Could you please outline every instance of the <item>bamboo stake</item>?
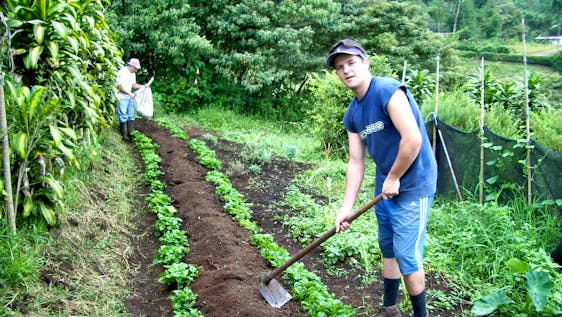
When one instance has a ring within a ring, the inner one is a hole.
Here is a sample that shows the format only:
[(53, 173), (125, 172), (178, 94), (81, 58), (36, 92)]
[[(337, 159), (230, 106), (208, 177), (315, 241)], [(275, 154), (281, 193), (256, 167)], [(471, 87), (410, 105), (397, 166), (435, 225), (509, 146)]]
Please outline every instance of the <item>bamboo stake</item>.
[(531, 154), (531, 143), (530, 120), (529, 97), (528, 85), (527, 54), (526, 40), (525, 29), (525, 20), (526, 19), (522, 18), (523, 38), (523, 51), (524, 67), (525, 93), (525, 104), (526, 124), (527, 146), (527, 153), (526, 162), (528, 171), (527, 180), (527, 186), (528, 204), (531, 204), (533, 199), (532, 194), (532, 177)]
[(6, 206), (8, 222), (12, 234), (16, 234), (16, 230), (15, 215), (12, 192), (11, 172), (10, 168), (9, 149), (8, 129), (7, 126), (6, 112), (4, 98), (4, 72), (0, 70), (0, 120), (2, 135), (2, 146), (3, 164), (4, 180), (5, 192), (7, 193)]
[(460, 189), (452, 163), (446, 144), (441, 131), (442, 130), (438, 129), (437, 130), (439, 134), (439, 138), (443, 147), (444, 152), (449, 166), (450, 171), (457, 193), (459, 200), (459, 201), (463, 201), (463, 198)]
[(406, 73), (407, 65), (407, 61), (405, 60), (404, 62), (402, 76), (402, 84), (405, 84)]
[(480, 204), (483, 204), (484, 188), (484, 164), (485, 160), (484, 155), (484, 127), (485, 119), (484, 121), (485, 111), (484, 105), (485, 87), (484, 78), (485, 74), (484, 67), (484, 59), (482, 56), (481, 61), (481, 98), (480, 102), (481, 106), (480, 131), (480, 166), (479, 185), (480, 183), (479, 190), (479, 200)]
[[(435, 100), (434, 115), (436, 118), (438, 114), (439, 100), (439, 86), (440, 76), (439, 78), (440, 72), (440, 56), (437, 56), (436, 61), (436, 75), (435, 96)], [(436, 153), (437, 133), (436, 126), (434, 123), (433, 130), (433, 152)]]

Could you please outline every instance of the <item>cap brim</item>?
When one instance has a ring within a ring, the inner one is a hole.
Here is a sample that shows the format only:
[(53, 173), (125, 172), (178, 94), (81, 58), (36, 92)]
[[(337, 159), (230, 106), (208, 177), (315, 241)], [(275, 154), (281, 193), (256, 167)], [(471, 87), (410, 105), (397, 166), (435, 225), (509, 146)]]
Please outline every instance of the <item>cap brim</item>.
[(342, 48), (338, 48), (328, 56), (326, 64), (329, 67), (334, 67), (334, 60), (337, 55), (342, 54), (357, 56), (361, 57), (362, 59), (366, 58), (365, 54), (361, 52), (358, 48), (353, 47), (349, 48), (346, 47)]

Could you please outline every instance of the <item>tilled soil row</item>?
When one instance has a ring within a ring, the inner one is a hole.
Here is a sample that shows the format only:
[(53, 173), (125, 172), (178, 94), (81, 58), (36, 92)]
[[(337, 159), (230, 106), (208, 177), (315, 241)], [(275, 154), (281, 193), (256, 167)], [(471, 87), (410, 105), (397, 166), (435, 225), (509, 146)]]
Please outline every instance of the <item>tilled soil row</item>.
[(195, 153), (189, 149), (186, 141), (174, 137), (164, 128), (151, 120), (137, 120), (136, 128), (160, 146), (156, 153), (162, 158), (162, 170), (165, 174), (160, 178), (166, 185), (166, 194), (172, 198), (174, 207), (178, 210), (176, 216), (183, 220), (182, 228), (186, 231), (189, 238), (190, 253), (184, 258), (185, 262), (199, 265), (202, 269), (198, 277), (191, 285), (192, 291), (198, 295), (197, 306), (205, 316), (213, 317), (236, 316), (308, 316), (296, 301), (291, 301), (279, 309), (271, 307), (262, 297), (258, 289), (260, 274), (271, 270), (266, 261), (262, 258), (257, 249), (248, 243), (248, 232), (237, 224), (223, 209), (223, 201), (214, 192), (215, 188), (204, 179), (208, 170), (198, 163)]

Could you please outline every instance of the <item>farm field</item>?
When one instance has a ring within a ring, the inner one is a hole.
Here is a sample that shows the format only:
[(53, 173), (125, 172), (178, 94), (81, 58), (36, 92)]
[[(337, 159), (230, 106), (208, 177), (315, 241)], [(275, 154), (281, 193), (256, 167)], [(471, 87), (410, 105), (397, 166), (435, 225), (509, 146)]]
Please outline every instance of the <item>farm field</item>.
[[(198, 163), (196, 155), (189, 149), (186, 141), (174, 137), (164, 128), (153, 121), (137, 120), (137, 129), (159, 145), (158, 154), (162, 159), (162, 168), (164, 175), (160, 178), (166, 185), (166, 192), (172, 199), (177, 212), (176, 216), (183, 219), (183, 228), (189, 236), (190, 251), (184, 260), (188, 263), (196, 264), (203, 268), (198, 277), (191, 285), (191, 289), (198, 296), (197, 307), (205, 316), (308, 316), (307, 312), (294, 299), (278, 310), (268, 305), (258, 291), (259, 275), (272, 269), (261, 256), (258, 250), (249, 244), (247, 231), (224, 212), (223, 202), (215, 193), (215, 188), (204, 179), (208, 171)], [(291, 240), (285, 228), (274, 220), (276, 213), (280, 212), (277, 204), (295, 176), (306, 169), (304, 165), (276, 159), (263, 166), (259, 176), (249, 173), (247, 168), (236, 168), (240, 173), (230, 175), (230, 181), (252, 206), (253, 218), (264, 231), (274, 236), (277, 243), (293, 254), (303, 248)], [(350, 268), (340, 267), (352, 273), (339, 276), (328, 276), (326, 268), (319, 261), (319, 249), (301, 259), (309, 270), (315, 272), (332, 293), (346, 304), (355, 308), (359, 316), (371, 316), (378, 312), (382, 283), (376, 281), (367, 286), (362, 286), (359, 272), (351, 272)], [(144, 290), (141, 294), (137, 294), (128, 306), (135, 316), (150, 315), (154, 307), (148, 304), (160, 300), (150, 295), (161, 296), (156, 280), (152, 286), (140, 279), (134, 278), (143, 283), (134, 289)], [(210, 145), (223, 165), (223, 170), (233, 170), (232, 165), (239, 161), (242, 145), (224, 140), (217, 136), (217, 144)], [(201, 139), (210, 132), (189, 126), (186, 131), (190, 139)], [(433, 311), (435, 315), (452, 316), (461, 311), (458, 307), (450, 311)], [(140, 268), (150, 269), (153, 261), (147, 256)], [(431, 289), (439, 286), (429, 279), (428, 285)], [(153, 226), (148, 218), (145, 227)], [(145, 275), (142, 269), (137, 276)]]

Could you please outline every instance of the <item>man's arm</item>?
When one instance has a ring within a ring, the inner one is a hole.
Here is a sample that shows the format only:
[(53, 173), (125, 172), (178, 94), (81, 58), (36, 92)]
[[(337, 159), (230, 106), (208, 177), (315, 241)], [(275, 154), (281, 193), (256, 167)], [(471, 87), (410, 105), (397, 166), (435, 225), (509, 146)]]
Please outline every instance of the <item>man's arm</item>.
[(349, 159), (346, 174), (346, 185), (341, 208), (336, 219), (336, 232), (347, 229), (350, 225), (345, 221), (352, 213), (352, 209), (361, 186), (364, 175), (365, 167), (365, 146), (358, 133), (352, 133), (348, 131), (349, 153)]
[(136, 89), (139, 89), (144, 87), (144, 85), (136, 83), (134, 83), (132, 87)]
[(123, 86), (118, 84), (117, 87), (119, 91), (120, 92), (121, 92), (131, 97), (131, 98), (135, 98), (134, 97), (133, 93), (124, 89)]
[(393, 123), (401, 136), (398, 153), (397, 156), (385, 181), (382, 190), (383, 198), (388, 199), (399, 194), (400, 179), (411, 165), (417, 156), (420, 150), (422, 142), (422, 137), (413, 113), (406, 95), (402, 89), (398, 89), (391, 98), (387, 106), (387, 110)]

